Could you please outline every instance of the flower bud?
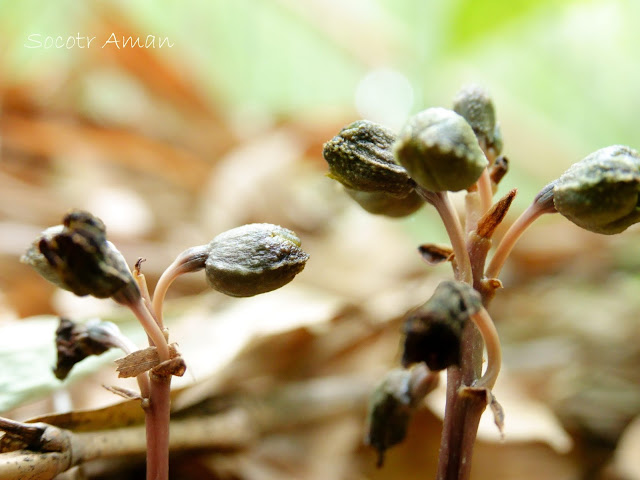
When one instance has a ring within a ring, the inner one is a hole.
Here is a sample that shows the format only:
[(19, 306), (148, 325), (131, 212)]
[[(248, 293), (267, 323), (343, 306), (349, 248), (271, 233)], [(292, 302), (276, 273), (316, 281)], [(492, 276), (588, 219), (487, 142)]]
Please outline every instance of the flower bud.
[(330, 171), (329, 176), (337, 180), (350, 189), (368, 192), (383, 192), (393, 196), (406, 197), (413, 188), (406, 170), (395, 162), (392, 147), (396, 139), (395, 134), (382, 126), (366, 120), (359, 120), (343, 128), (338, 135), (324, 145), (323, 156), (329, 165)]
[(389, 371), (371, 394), (369, 402), (367, 421), (368, 426), (365, 443), (375, 448), (378, 452), (378, 468), (383, 465), (385, 451), (392, 446), (401, 443), (405, 438), (409, 422), (413, 413), (427, 394), (437, 387), (439, 376), (431, 373), (422, 365), (417, 365), (410, 369), (396, 369)]
[(404, 367), (417, 362), (425, 362), (431, 371), (441, 370), (453, 365), (459, 365), (460, 359), (460, 343), (463, 329), (470, 316), (478, 312), (483, 307), (480, 295), (467, 284), (455, 281), (446, 281), (439, 284), (431, 298), (423, 305), (411, 311), (406, 317), (404, 326), (405, 338), (402, 362)]
[(604, 234), (614, 234), (619, 233), (640, 220), (640, 210), (638, 206), (640, 186), (640, 156), (637, 151), (625, 146), (616, 145), (601, 149), (589, 155), (581, 161), (574, 164), (554, 182), (553, 199), (556, 210), (577, 225), (592, 232)]
[(405, 167), (412, 179), (425, 189), (432, 191), (457, 191), (467, 188), (475, 183), (488, 163), (471, 127), (463, 117), (450, 110), (442, 108), (430, 108), (415, 115), (402, 130), (395, 146), (395, 154), (399, 163)]
[(493, 133), (487, 141), (487, 147), (493, 151), (494, 156), (500, 155), (503, 149), (503, 138), (501, 129), (499, 123), (496, 123)]
[(344, 187), (347, 194), (359, 204), (363, 209), (372, 214), (383, 215), (395, 218), (404, 217), (412, 214), (424, 205), (424, 200), (413, 189), (407, 196), (402, 198), (390, 195), (384, 192), (365, 192)]
[(465, 118), (480, 141), (484, 141), (487, 145), (492, 138), (495, 130), (496, 124), (495, 111), (493, 103), (487, 91), (482, 87), (478, 85), (469, 85), (462, 88), (455, 96), (453, 110), (460, 115)]
[(208, 245), (209, 253), (205, 263), (205, 270), (208, 282), (215, 289), (230, 296), (247, 297), (271, 291), (283, 286), (292, 280), (304, 267), (309, 256), (300, 247), (300, 241), (294, 232), (276, 225), (266, 224), (248, 224), (222, 233), (214, 238)]
[(87, 212), (75, 210), (64, 216), (63, 224), (45, 230), (33, 243), (21, 259), (22, 262), (30, 265), (44, 278), (62, 288), (70, 291), (79, 296), (91, 295), (100, 298), (113, 297), (116, 301), (127, 302), (140, 297), (140, 292), (124, 258), (111, 242), (106, 240), (106, 232), (103, 221)]

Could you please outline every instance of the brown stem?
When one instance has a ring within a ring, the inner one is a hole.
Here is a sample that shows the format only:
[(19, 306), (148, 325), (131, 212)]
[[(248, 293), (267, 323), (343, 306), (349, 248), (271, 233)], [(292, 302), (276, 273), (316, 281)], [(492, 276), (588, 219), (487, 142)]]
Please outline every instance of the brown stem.
[[(168, 480), (170, 403), (170, 392), (171, 376), (162, 376), (156, 375), (152, 372), (149, 376), (150, 381), (148, 403), (145, 409), (145, 416), (147, 447), (147, 480)], [(160, 362), (170, 360), (170, 352), (167, 340), (159, 324), (152, 313), (148, 308), (144, 298), (140, 297), (138, 301), (131, 303), (129, 306), (144, 328), (149, 338), (150, 345), (154, 345), (157, 349)], [(143, 276), (140, 281), (146, 283)]]
[(465, 387), (471, 386), (481, 374), (483, 344), (480, 333), (473, 322), (468, 322), (463, 333), (461, 349), (461, 367), (450, 367), (447, 371), (447, 395), (443, 428), (438, 464), (437, 480), (468, 480), (469, 472), (475, 439), (480, 418), (486, 406), (486, 401), (475, 396), (467, 394)]
[[(501, 350), (495, 327), (484, 307), (480, 312), (472, 316), (473, 321), (468, 323), (463, 332), (460, 367), (450, 367), (447, 371), (447, 396), (437, 474), (437, 480), (469, 480), (473, 450), (480, 418), (487, 405), (487, 398), (485, 388), (491, 388), (495, 382), (501, 363)], [(486, 289), (481, 289), (485, 259), (491, 245), (490, 235), (486, 238), (477, 234), (474, 227), (467, 226), (467, 231), (471, 230), (465, 250), (469, 256), (474, 288), (482, 293)], [(481, 379), (483, 346), (486, 342), (488, 362), (485, 374)], [(483, 303), (488, 303), (489, 299), (483, 295)], [(474, 223), (478, 223), (478, 219), (471, 219)], [(467, 387), (477, 387), (473, 390)]]
[(151, 373), (151, 390), (150, 394), (149, 405), (146, 411), (146, 421), (147, 455), (146, 463), (147, 465), (147, 480), (167, 480), (169, 468), (169, 440), (170, 408), (170, 390), (171, 376), (163, 377), (157, 376)]
[[(169, 468), (170, 406), (170, 395), (171, 375), (160, 375), (152, 372), (150, 373), (151, 389), (146, 421), (147, 449), (147, 480), (167, 480)], [(190, 248), (181, 253), (176, 259), (163, 273), (158, 281), (151, 303), (146, 294), (147, 302), (151, 308), (139, 308), (137, 314), (146, 329), (152, 343), (158, 348), (159, 358), (161, 362), (169, 360), (170, 356), (168, 343), (162, 331), (163, 325), (162, 311), (163, 303), (168, 287), (180, 274), (196, 271), (204, 268), (208, 252), (207, 245)], [(145, 286), (144, 277), (140, 275)], [(152, 322), (156, 328), (151, 328)]]

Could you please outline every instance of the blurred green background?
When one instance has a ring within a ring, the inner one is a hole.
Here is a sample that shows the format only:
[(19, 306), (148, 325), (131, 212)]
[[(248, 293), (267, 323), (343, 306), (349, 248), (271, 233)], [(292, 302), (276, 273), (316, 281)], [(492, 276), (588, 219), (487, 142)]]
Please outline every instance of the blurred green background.
[[(513, 182), (523, 190), (519, 198), (520, 205), (546, 180), (597, 147), (617, 143), (637, 145), (636, 130), (640, 100), (640, 64), (636, 59), (640, 33), (636, 27), (640, 6), (636, 1), (518, 0), (506, 3), (497, 0), (475, 1), (360, 0), (345, 2), (329, 0), (290, 0), (86, 2), (3, 1), (0, 5), (2, 79), (6, 87), (30, 82), (43, 105), (62, 101), (51, 97), (67, 90), (68, 106), (96, 120), (144, 129), (132, 109), (145, 108), (146, 92), (138, 77), (103, 59), (116, 54), (100, 48), (116, 25), (127, 35), (167, 37), (174, 47), (153, 50), (196, 90), (202, 101), (241, 123), (267, 122), (299, 116), (319, 123), (333, 115), (374, 117), (392, 127), (399, 127), (408, 114), (433, 105), (445, 105), (462, 83), (479, 82), (492, 92), (503, 128), (507, 152), (513, 160)], [(45, 36), (97, 36), (90, 48), (24, 48), (33, 33)]]

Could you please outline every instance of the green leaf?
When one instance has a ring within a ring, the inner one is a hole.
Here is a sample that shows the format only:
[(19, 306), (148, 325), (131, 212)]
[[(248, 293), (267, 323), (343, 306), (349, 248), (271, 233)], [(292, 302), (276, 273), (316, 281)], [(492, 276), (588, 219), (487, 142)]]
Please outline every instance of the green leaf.
[(508, 2), (501, 0), (459, 0), (451, 11), (450, 24), (448, 31), (449, 37), (447, 42), (452, 49), (460, 49), (474, 44), (484, 37), (491, 35), (509, 23), (532, 16), (536, 13), (549, 7), (557, 7), (571, 3), (577, 0), (512, 0)]

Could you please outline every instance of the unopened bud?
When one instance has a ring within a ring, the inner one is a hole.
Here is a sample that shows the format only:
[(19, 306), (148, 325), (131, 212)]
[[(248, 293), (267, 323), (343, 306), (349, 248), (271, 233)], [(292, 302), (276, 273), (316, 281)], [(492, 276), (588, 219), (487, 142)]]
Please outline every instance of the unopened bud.
[(425, 189), (432, 191), (457, 191), (468, 188), (477, 181), (488, 162), (469, 123), (461, 116), (451, 110), (440, 108), (430, 108), (412, 117), (401, 132), (395, 147), (395, 154), (399, 163), (406, 168), (412, 179)]
[(446, 281), (439, 284), (431, 298), (423, 305), (409, 312), (405, 320), (404, 329), (406, 335), (402, 361), (404, 367), (419, 362), (425, 362), (430, 370), (438, 371), (453, 365), (459, 365), (460, 359), (460, 344), (463, 330), (470, 316), (478, 312), (483, 307), (480, 295), (467, 284), (455, 281)]
[(397, 164), (394, 158), (392, 147), (396, 139), (396, 135), (388, 129), (370, 121), (359, 120), (343, 128), (338, 135), (324, 145), (323, 155), (330, 168), (330, 176), (340, 182), (348, 188), (368, 192), (383, 192), (390, 195), (401, 197), (406, 197), (413, 188), (409, 176), (404, 168)]
[(487, 145), (492, 139), (496, 125), (496, 118), (494, 105), (487, 91), (482, 87), (478, 85), (468, 85), (459, 90), (454, 99), (453, 110), (467, 120), (479, 140), (484, 141)]
[(267, 224), (248, 224), (219, 234), (208, 244), (208, 256), (205, 263), (205, 270), (208, 282), (215, 289), (230, 296), (247, 297), (271, 291), (281, 287), (290, 282), (304, 267), (309, 256), (300, 247), (300, 241), (293, 231), (275, 225)]
[(105, 227), (101, 220), (87, 212), (75, 210), (65, 216), (61, 225), (47, 229), (36, 239), (21, 259), (22, 262), (30, 265), (44, 278), (62, 288), (70, 291), (79, 296), (91, 295), (100, 298), (113, 297), (116, 301), (127, 302), (140, 298), (140, 292), (124, 258), (111, 242), (107, 241)]
[(384, 460), (384, 455), (387, 449), (402, 442), (406, 436), (408, 426), (413, 413), (425, 396), (437, 386), (439, 376), (428, 371), (423, 365), (417, 365), (410, 369), (395, 369), (388, 372), (370, 396), (368, 412), (368, 426), (365, 443), (375, 448), (378, 452), (378, 467), (382, 467)]
[(640, 221), (639, 197), (640, 185), (640, 156), (637, 151), (625, 146), (616, 145), (601, 149), (589, 155), (581, 161), (574, 164), (558, 179), (553, 184), (553, 200), (557, 211), (577, 225), (592, 232), (604, 234), (615, 234), (623, 231), (630, 226)]
[(372, 214), (381, 215), (395, 218), (404, 217), (412, 214), (422, 207), (425, 203), (423, 198), (421, 197), (413, 190), (405, 197), (398, 197), (390, 195), (384, 192), (366, 192), (345, 188), (346, 193), (359, 204), (363, 209)]

